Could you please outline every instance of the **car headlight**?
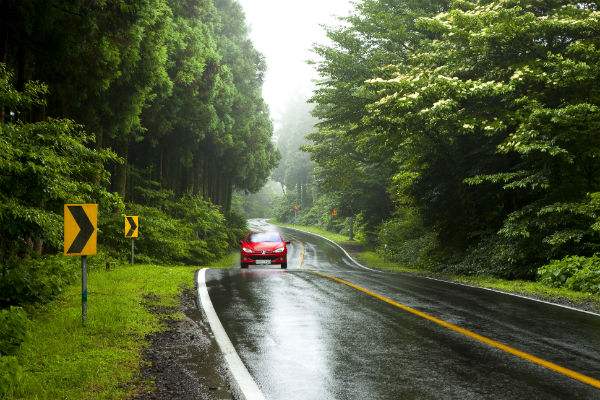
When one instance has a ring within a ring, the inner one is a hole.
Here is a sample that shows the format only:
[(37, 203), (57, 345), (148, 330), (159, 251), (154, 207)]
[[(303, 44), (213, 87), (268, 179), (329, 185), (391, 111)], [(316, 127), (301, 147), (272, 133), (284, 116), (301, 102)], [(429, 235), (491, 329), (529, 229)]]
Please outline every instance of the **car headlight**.
[(276, 253), (280, 253), (284, 251), (286, 249), (283, 247), (279, 247), (281, 248), (277, 248), (277, 249), (273, 251)]
[(243, 246), (242, 251), (248, 253), (252, 253), (252, 250), (244, 247)]

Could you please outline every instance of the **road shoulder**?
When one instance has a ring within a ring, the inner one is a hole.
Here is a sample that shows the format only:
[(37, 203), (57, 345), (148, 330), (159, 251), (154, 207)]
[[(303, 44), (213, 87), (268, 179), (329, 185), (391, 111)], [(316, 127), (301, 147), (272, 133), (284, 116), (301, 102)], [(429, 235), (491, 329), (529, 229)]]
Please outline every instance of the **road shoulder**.
[[(209, 328), (198, 309), (195, 291), (187, 289), (181, 294), (181, 305), (175, 308), (155, 307), (150, 307), (150, 311), (160, 319), (168, 329), (149, 335), (148, 340), (150, 345), (144, 350), (141, 375), (144, 382), (153, 382), (150, 390), (139, 393), (134, 399), (139, 400), (196, 400), (231, 399), (232, 395), (228, 383), (225, 378), (226, 372), (223, 367), (223, 361)], [(178, 311), (182, 314), (174, 318), (173, 313)]]
[(351, 242), (344, 236), (312, 226), (281, 224), (277, 222), (271, 222), (280, 227), (295, 229), (303, 232), (320, 236), (334, 242), (341, 247), (362, 265), (377, 270), (408, 274), (425, 278), (442, 280), (448, 282), (497, 291), (511, 295), (515, 295), (571, 308), (582, 311), (600, 314), (600, 296), (588, 293), (578, 292), (566, 289), (549, 287), (537, 282), (518, 280), (508, 280), (485, 276), (452, 275), (408, 267), (385, 259), (377, 253), (367, 249), (359, 242)]
[[(198, 312), (192, 312), (192, 301), (187, 293), (194, 293), (194, 275), (198, 267), (119, 264), (108, 270), (100, 265), (95, 265), (93, 258), (89, 265), (88, 319), (84, 327), (81, 322), (81, 286), (77, 283), (69, 286), (53, 301), (32, 311), (25, 340), (13, 356), (0, 356), (0, 398), (40, 399), (53, 398), (85, 399), (94, 398), (115, 399), (145, 398), (158, 399), (181, 398), (171, 396), (176, 378), (164, 382), (164, 374), (209, 374), (197, 378), (199, 387), (210, 394), (225, 387), (218, 379), (220, 364), (218, 360), (204, 365), (215, 370), (194, 370), (185, 362), (194, 362), (193, 357), (204, 351), (210, 352), (212, 344)], [(234, 254), (210, 267), (231, 267)], [(167, 365), (176, 355), (180, 362), (171, 368)], [(162, 353), (157, 352), (160, 347), (164, 348)]]

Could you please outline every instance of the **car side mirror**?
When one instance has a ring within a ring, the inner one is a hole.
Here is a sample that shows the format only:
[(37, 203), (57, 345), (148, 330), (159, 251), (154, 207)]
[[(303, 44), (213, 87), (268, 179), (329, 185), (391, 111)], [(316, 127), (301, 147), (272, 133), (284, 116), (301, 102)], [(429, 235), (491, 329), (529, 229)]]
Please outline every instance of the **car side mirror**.
[(291, 241), (285, 241), (285, 244), (291, 244)]

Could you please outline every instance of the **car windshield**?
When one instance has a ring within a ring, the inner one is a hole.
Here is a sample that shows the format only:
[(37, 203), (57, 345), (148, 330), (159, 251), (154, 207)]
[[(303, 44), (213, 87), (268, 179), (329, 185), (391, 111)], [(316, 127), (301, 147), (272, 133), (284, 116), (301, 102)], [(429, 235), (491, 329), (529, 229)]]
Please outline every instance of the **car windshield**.
[(248, 240), (248, 241), (253, 243), (264, 242), (282, 242), (281, 238), (279, 234), (275, 232), (261, 232), (259, 233), (253, 233), (249, 235)]

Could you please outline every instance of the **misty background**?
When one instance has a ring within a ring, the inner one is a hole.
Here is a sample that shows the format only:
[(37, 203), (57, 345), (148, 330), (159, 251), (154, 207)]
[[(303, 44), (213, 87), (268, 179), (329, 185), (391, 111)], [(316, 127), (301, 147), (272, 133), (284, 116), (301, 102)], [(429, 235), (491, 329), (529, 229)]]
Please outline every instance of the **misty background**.
[(314, 196), (312, 192), (313, 168), (309, 155), (301, 151), (300, 147), (306, 143), (305, 135), (312, 131), (316, 120), (311, 115), (312, 107), (308, 102), (315, 86), (314, 82), (318, 76), (313, 65), (309, 65), (308, 61), (317, 57), (312, 50), (315, 44), (329, 43), (323, 26), (331, 26), (340, 24), (339, 18), (351, 14), (352, 2), (348, 0), (329, 0), (325, 1), (311, 0), (300, 2), (289, 0), (239, 0), (245, 12), (250, 36), (255, 46), (264, 56), (267, 66), (263, 88), (263, 96), (270, 109), (270, 114), (274, 124), (274, 137), (282, 157), (278, 166), (272, 174), (272, 179), (258, 194), (239, 194), (235, 200), (235, 206), (249, 217), (271, 217), (276, 207), (291, 201), (280, 203), (281, 196), (294, 197), (292, 201), (302, 207), (311, 205)]
[(300, 2), (293, 0), (239, 0), (245, 12), (250, 35), (255, 47), (264, 55), (267, 65), (267, 71), (263, 88), (263, 96), (269, 106), (276, 129), (282, 122), (288, 105), (298, 97), (305, 99), (311, 96), (313, 85), (312, 81), (318, 77), (312, 65), (307, 65), (307, 60), (316, 58), (311, 50), (315, 43), (325, 43), (327, 39), (322, 25), (334, 25), (338, 23), (337, 17), (348, 15), (352, 7), (350, 0), (307, 0)]

